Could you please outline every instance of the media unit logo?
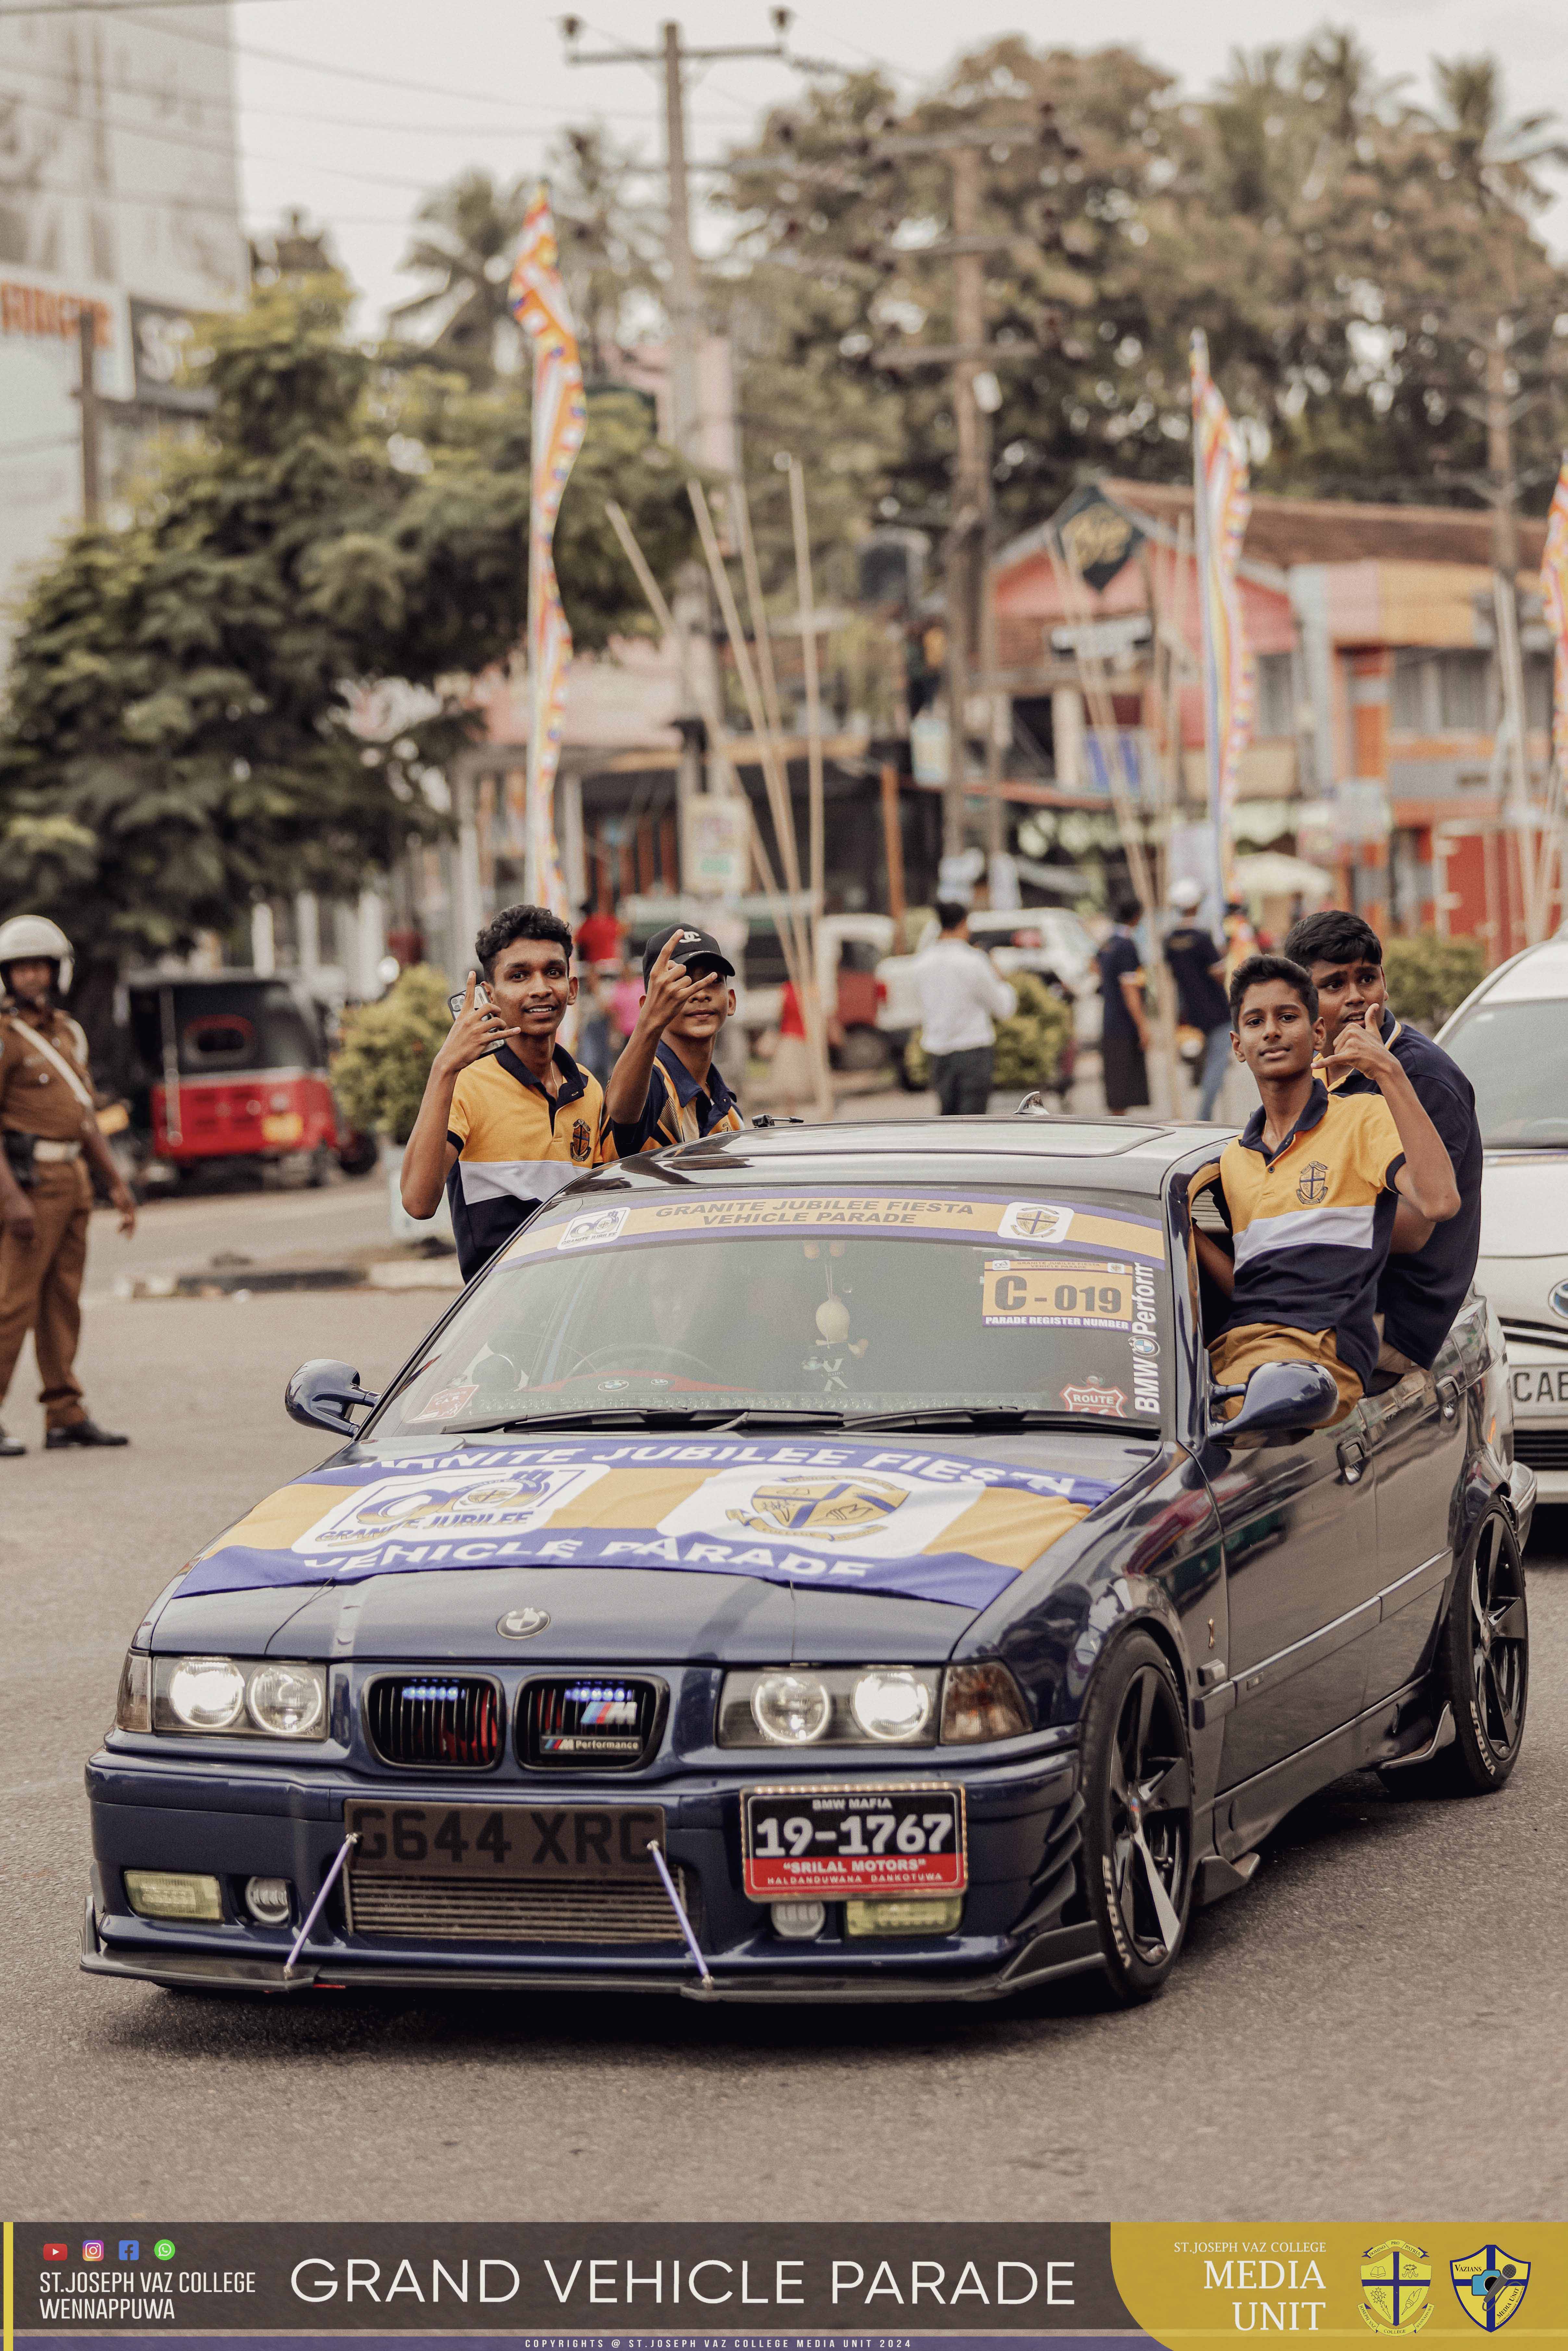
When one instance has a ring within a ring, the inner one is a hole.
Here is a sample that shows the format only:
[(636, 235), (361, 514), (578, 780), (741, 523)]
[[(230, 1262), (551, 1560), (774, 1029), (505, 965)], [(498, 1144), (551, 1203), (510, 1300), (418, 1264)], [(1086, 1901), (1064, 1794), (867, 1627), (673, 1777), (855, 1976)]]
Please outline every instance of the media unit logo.
[(1361, 2263), (1363, 2295), (1359, 2313), (1368, 2328), (1379, 2334), (1402, 2335), (1418, 2333), (1432, 2316), (1430, 2292), (1431, 2262), (1424, 2250), (1406, 2241), (1392, 2238), (1364, 2252)]
[(1462, 2312), (1482, 2331), (1496, 2332), (1510, 2322), (1524, 2300), (1531, 2274), (1531, 2262), (1511, 2254), (1496, 2244), (1487, 2243), (1470, 2254), (1449, 2262), (1450, 2277)]
[(909, 1497), (907, 1489), (870, 1477), (852, 1479), (782, 1479), (757, 1486), (749, 1508), (728, 1509), (725, 1517), (762, 1535), (809, 1538), (830, 1541), (849, 1541), (886, 1522)]

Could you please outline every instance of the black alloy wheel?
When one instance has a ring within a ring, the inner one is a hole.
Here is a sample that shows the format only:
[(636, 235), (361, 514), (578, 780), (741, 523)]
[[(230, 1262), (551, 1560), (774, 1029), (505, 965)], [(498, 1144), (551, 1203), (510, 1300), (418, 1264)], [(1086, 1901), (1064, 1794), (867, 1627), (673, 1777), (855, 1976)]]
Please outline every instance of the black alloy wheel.
[(1523, 1565), (1513, 1525), (1505, 1511), (1495, 1506), (1483, 1518), (1473, 1540), (1469, 1564), (1458, 1579), (1437, 1662), (1439, 1692), (1452, 1708), (1456, 1733), (1453, 1743), (1436, 1759), (1436, 1786), (1451, 1794), (1489, 1793), (1503, 1786), (1516, 1763), (1523, 1738), (1529, 1683), (1529, 1635)]
[(1086, 1890), (1113, 1994), (1124, 2005), (1145, 2001), (1161, 1990), (1180, 1949), (1190, 1907), (1193, 1782), (1186, 1722), (1176, 1680), (1165, 1653), (1148, 1635), (1134, 1631), (1117, 1644), (1100, 1667), (1085, 1713), (1083, 1728), (1084, 1862)]

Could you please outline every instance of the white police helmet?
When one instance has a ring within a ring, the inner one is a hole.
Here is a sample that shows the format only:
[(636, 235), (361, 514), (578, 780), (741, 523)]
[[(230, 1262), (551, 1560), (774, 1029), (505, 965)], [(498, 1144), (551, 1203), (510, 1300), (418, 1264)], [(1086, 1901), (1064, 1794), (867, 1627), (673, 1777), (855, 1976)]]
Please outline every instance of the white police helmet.
[(57, 987), (62, 995), (69, 990), (74, 968), (74, 953), (70, 941), (57, 925), (47, 918), (26, 914), (14, 916), (0, 925), (0, 976), (11, 962), (39, 959), (53, 961), (57, 965)]

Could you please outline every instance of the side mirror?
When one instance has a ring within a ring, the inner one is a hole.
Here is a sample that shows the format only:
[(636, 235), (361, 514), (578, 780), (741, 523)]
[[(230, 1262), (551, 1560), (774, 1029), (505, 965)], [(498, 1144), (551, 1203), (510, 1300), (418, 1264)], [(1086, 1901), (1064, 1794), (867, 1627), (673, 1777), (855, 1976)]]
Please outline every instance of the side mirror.
[(1226, 1439), (1248, 1433), (1259, 1435), (1297, 1433), (1317, 1428), (1332, 1419), (1340, 1407), (1340, 1395), (1333, 1376), (1323, 1365), (1302, 1361), (1291, 1360), (1261, 1364), (1251, 1374), (1239, 1412), (1232, 1419), (1213, 1421), (1213, 1434)]
[(359, 1373), (344, 1362), (316, 1358), (302, 1364), (289, 1379), (285, 1395), (286, 1410), (297, 1422), (353, 1439), (358, 1432), (350, 1412), (355, 1406), (374, 1407), (380, 1399), (359, 1385)]

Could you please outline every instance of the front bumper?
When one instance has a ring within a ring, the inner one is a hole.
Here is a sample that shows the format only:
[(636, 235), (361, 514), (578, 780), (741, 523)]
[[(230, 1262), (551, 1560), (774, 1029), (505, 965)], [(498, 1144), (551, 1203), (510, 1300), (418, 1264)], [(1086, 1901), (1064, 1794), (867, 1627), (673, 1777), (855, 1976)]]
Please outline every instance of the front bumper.
[[(284, 1968), (297, 1929), (257, 1928), (244, 1912), (242, 1887), (250, 1875), (289, 1877), (301, 1915), (314, 1899), (342, 1843), (345, 1799), (384, 1799), (388, 1784), (340, 1768), (289, 1773), (218, 1771), (207, 1763), (101, 1751), (87, 1767), (94, 1857), (80, 1959), (86, 1971), (186, 1987), (250, 1992), (420, 1987), (474, 1991), (659, 1991), (710, 2001), (990, 2000), (1101, 1964), (1097, 1937), (1076, 1904), (1079, 1803), (1075, 1751), (1059, 1749), (991, 1768), (942, 1771), (966, 1785), (969, 1886), (958, 1932), (939, 1937), (847, 1938), (840, 1906), (830, 1906), (828, 1929), (816, 1941), (792, 1942), (773, 1933), (768, 1907), (747, 1898), (740, 1879), (739, 1780), (695, 1773), (620, 1783), (614, 1798), (664, 1806), (668, 1860), (685, 1876), (711, 1983), (704, 1984), (673, 1923), (668, 1944), (517, 1942), (349, 1932), (340, 1892), (335, 1888), (290, 1974)], [(206, 1926), (149, 1920), (131, 1912), (122, 1889), (126, 1867), (191, 1871), (217, 1876), (224, 1888), (225, 1922)], [(598, 1805), (613, 1800), (602, 1779), (530, 1788), (534, 1801)], [(470, 1801), (476, 1790), (400, 1780), (395, 1792), (407, 1803)], [(842, 1771), (821, 1774), (824, 1785), (864, 1776)]]

